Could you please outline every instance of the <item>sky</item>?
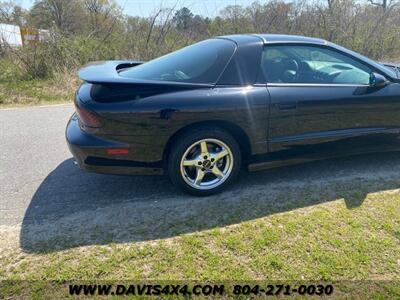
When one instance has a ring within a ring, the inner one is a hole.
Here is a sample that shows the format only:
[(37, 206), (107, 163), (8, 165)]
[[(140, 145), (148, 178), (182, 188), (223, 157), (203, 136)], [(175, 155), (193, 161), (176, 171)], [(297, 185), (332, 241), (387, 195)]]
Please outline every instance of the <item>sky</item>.
[[(176, 9), (186, 6), (195, 14), (198, 14), (207, 17), (213, 17), (217, 16), (220, 10), (229, 5), (240, 5), (247, 6), (256, 1), (257, 0), (186, 0), (115, 0), (122, 7), (125, 14), (133, 16), (138, 16), (147, 17), (152, 15), (155, 11), (161, 7), (174, 7), (176, 4)], [(33, 4), (35, 0), (17, 0), (16, 2), (26, 9), (30, 8)]]

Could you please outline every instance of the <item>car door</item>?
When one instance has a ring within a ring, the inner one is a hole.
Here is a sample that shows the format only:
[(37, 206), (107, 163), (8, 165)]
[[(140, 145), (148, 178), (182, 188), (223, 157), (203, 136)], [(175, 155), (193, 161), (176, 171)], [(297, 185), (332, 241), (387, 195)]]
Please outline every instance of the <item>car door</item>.
[(374, 70), (366, 64), (356, 59), (329, 47), (323, 46), (289, 44), (265, 46), (262, 61), (262, 72), (267, 84), (271, 99), (271, 106), (269, 120), (269, 134), (268, 138), (270, 153), (279, 159), (292, 158), (299, 160), (316, 159), (325, 157), (366, 152), (399, 149), (400, 109), (400, 91), (398, 83), (393, 83), (380, 87), (374, 87), (369, 84), (371, 74)]

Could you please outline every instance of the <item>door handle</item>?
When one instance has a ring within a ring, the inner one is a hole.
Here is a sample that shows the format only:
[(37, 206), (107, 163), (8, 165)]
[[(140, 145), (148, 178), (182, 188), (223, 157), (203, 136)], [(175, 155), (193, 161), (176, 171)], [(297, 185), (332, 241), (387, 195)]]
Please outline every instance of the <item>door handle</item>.
[(297, 109), (295, 108), (297, 107), (296, 103), (286, 103), (282, 104), (278, 104), (278, 108), (281, 110)]

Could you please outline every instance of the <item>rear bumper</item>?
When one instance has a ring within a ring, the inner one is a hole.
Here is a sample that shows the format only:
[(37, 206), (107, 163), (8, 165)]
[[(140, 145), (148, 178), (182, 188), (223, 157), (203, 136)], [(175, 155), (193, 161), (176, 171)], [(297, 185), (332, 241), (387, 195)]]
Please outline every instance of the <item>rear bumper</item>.
[(98, 137), (87, 133), (81, 130), (79, 126), (78, 121), (75, 115), (73, 115), (68, 122), (66, 129), (66, 138), (69, 149), (81, 169), (90, 172), (110, 174), (131, 175), (163, 175), (162, 161), (152, 162), (136, 161), (133, 156), (121, 155), (107, 155), (107, 149), (118, 148), (127, 148), (132, 149), (132, 145), (117, 142)]

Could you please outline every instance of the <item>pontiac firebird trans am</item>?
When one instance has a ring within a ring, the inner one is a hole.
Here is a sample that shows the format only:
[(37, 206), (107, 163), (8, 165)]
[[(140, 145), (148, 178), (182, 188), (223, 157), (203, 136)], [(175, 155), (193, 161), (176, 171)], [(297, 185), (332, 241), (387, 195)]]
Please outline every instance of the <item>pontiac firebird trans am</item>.
[(117, 174), (168, 174), (173, 184), (192, 194), (209, 195), (220, 191), (235, 179), (242, 168), (254, 170), (339, 156), (371, 152), (400, 150), (400, 68), (375, 62), (359, 54), (324, 40), (298, 36), (262, 34), (250, 34), (217, 37), (203, 41), (145, 63), (134, 61), (111, 61), (89, 64), (78, 73), (83, 83), (75, 95), (76, 112), (67, 124), (66, 137), (70, 150), (80, 168), (88, 171)]

